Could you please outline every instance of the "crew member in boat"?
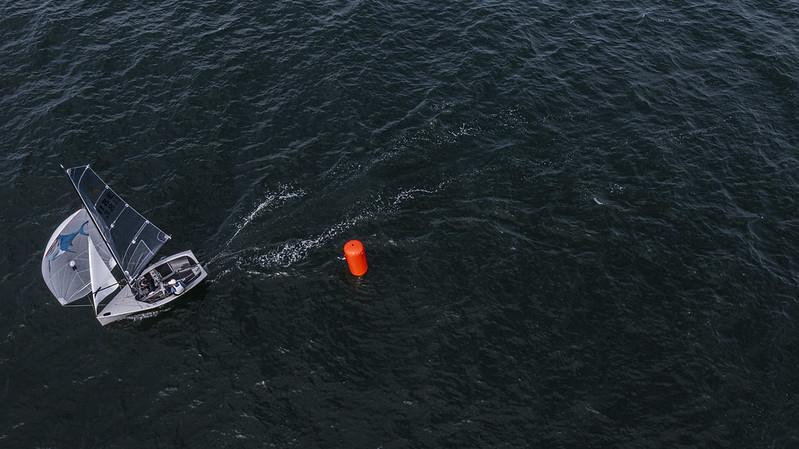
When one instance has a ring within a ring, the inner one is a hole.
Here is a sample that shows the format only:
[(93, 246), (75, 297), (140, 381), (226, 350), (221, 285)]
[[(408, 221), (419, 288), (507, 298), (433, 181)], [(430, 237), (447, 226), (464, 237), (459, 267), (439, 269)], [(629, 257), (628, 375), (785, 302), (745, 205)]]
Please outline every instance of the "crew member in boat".
[(185, 288), (182, 283), (174, 279), (171, 279), (167, 282), (168, 286), (168, 291), (172, 294), (176, 295), (180, 295), (185, 289)]
[(142, 276), (142, 278), (140, 279), (138, 287), (139, 287), (139, 292), (142, 296), (146, 296), (147, 295), (153, 290), (153, 286), (152, 284), (146, 276)]

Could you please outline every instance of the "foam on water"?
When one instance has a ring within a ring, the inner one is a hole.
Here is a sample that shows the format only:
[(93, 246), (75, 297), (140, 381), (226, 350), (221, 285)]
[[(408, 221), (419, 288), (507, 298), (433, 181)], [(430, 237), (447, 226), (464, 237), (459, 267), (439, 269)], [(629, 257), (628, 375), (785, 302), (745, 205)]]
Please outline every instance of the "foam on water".
[[(274, 275), (273, 270), (279, 267), (285, 268), (290, 267), (308, 258), (311, 253), (325, 245), (336, 237), (362, 223), (379, 217), (384, 218), (398, 212), (403, 204), (421, 195), (432, 195), (438, 193), (453, 181), (451, 179), (447, 179), (429, 188), (417, 187), (402, 189), (393, 195), (385, 198), (381, 195), (377, 195), (370, 203), (371, 205), (341, 220), (317, 234), (304, 238), (287, 241), (264, 253), (253, 256), (243, 256), (237, 259), (236, 266), (240, 269), (249, 273), (257, 272), (264, 274)], [(254, 251), (263, 251), (261, 248)]]
[[(518, 128), (523, 128), (529, 123), (518, 106), (513, 106), (497, 113), (489, 114), (481, 119), (474, 119), (448, 124), (437, 118), (431, 118), (420, 128), (410, 131), (403, 132), (389, 142), (385, 149), (381, 149), (368, 161), (361, 163), (340, 158), (326, 174), (328, 178), (337, 179), (349, 179), (357, 173), (362, 174), (381, 166), (382, 164), (400, 160), (409, 154), (422, 153), (428, 153), (445, 145), (453, 144), (464, 138), (471, 137), (476, 137), (487, 134), (495, 134)], [(438, 114), (447, 110), (453, 104), (445, 102), (431, 106), (431, 112)]]
[(306, 194), (305, 190), (286, 184), (280, 184), (277, 191), (269, 192), (263, 196), (261, 200), (243, 217), (235, 224), (235, 230), (219, 251), (213, 258), (209, 260), (208, 264), (216, 262), (225, 256), (225, 252), (239, 235), (244, 230), (266, 211), (272, 210), (283, 205), (290, 200), (304, 197)]
[(289, 200), (305, 196), (306, 192), (301, 189), (296, 189), (289, 185), (284, 184), (279, 186), (279, 190), (275, 192), (269, 192), (264, 197), (236, 226), (236, 230), (229, 240), (225, 243), (225, 248), (229, 247), (233, 240), (248, 226), (265, 211), (273, 209), (282, 205)]

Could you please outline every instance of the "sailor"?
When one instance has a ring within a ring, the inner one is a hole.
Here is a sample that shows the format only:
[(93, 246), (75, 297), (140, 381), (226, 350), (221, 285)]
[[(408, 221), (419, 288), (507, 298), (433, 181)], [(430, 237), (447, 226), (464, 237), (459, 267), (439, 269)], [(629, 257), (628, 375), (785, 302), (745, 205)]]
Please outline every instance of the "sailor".
[(180, 295), (185, 289), (185, 288), (181, 282), (177, 281), (174, 279), (170, 279), (167, 284), (168, 284), (168, 288), (169, 292), (175, 295)]
[(139, 282), (139, 289), (142, 294), (145, 295), (149, 294), (151, 290), (151, 286), (146, 277), (142, 277), (140, 281)]

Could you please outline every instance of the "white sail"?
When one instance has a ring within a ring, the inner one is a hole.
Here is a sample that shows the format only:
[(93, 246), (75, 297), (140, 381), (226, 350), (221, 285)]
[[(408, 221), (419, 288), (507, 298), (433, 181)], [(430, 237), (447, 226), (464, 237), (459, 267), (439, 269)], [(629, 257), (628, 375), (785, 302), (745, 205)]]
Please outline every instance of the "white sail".
[(91, 290), (88, 256), (88, 229), (89, 219), (84, 209), (80, 209), (71, 215), (58, 226), (49, 240), (42, 259), (42, 274), (46, 285), (62, 306), (76, 301), (87, 295)]
[(102, 255), (104, 245), (119, 265), (125, 277), (130, 282), (136, 278), (161, 247), (170, 237), (134, 209), (109, 187), (90, 167), (86, 165), (68, 169), (67, 173), (96, 228), (98, 235), (103, 241), (93, 238), (98, 250)]
[(93, 304), (96, 312), (104, 299), (118, 290), (119, 284), (117, 280), (112, 273), (112, 267), (107, 266), (106, 262), (100, 254), (91, 238), (88, 243), (88, 247), (90, 274), (93, 296)]
[(71, 215), (58, 226), (48, 241), (42, 260), (42, 273), (47, 287), (62, 305), (67, 305), (91, 294), (90, 304), (94, 309), (97, 320), (104, 325), (136, 315), (142, 316), (179, 298), (206, 278), (207, 273), (191, 250), (178, 253), (147, 266), (158, 251), (170, 237), (131, 207), (106, 185), (90, 167), (86, 165), (65, 170), (84, 207)]

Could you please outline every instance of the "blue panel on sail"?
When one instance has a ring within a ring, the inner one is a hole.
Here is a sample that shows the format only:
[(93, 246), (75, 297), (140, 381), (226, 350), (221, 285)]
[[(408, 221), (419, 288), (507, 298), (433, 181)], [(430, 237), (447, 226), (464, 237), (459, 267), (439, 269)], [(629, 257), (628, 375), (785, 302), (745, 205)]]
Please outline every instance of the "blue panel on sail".
[(88, 258), (89, 218), (84, 209), (80, 209), (62, 222), (56, 229), (50, 238), (42, 258), (42, 274), (46, 284), (52, 293), (62, 305), (69, 304), (87, 295), (91, 290)]

